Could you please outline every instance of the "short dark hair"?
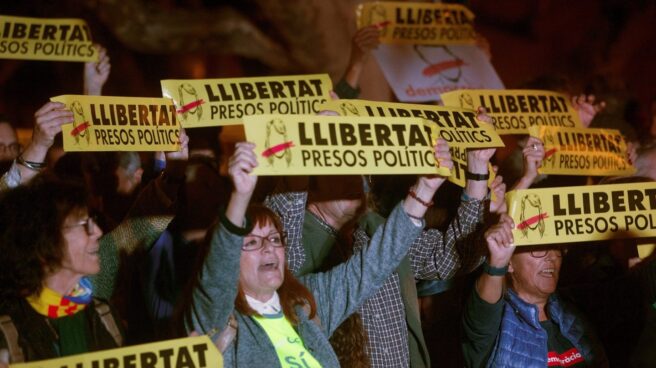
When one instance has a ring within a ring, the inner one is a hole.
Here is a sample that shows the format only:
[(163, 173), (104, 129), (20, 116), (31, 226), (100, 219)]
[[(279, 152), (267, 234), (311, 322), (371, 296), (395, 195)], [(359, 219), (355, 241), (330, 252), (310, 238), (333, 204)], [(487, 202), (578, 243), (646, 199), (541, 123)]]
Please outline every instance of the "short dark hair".
[(87, 191), (82, 185), (48, 176), (37, 176), (30, 184), (12, 189), (0, 195), (0, 270), (0, 305), (12, 302), (40, 292), (45, 278), (49, 273), (57, 270), (61, 265), (64, 253), (64, 241), (61, 230), (65, 220), (70, 214), (87, 209)]

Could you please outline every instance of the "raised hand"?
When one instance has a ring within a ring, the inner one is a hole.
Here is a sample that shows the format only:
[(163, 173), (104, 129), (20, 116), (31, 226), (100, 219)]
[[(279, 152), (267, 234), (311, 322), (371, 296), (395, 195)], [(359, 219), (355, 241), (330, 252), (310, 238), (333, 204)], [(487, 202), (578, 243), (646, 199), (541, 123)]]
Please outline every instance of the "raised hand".
[(382, 27), (378, 25), (372, 25), (358, 29), (352, 38), (351, 51), (349, 63), (343, 80), (349, 85), (354, 88), (358, 87), (360, 78), (365, 64), (371, 53), (371, 50), (377, 48), (380, 43), (380, 32)]
[(512, 231), (514, 224), (513, 220), (506, 214), (502, 214), (498, 223), (487, 230), (484, 235), (488, 248), (490, 254), (488, 262), (491, 266), (500, 268), (507, 266), (515, 249)]
[(606, 106), (606, 103), (603, 101), (595, 103), (595, 95), (589, 95), (581, 94), (581, 95), (572, 97), (572, 105), (577, 111), (582, 124), (585, 128), (589, 127), (596, 114), (603, 110)]
[(186, 133), (185, 129), (181, 128), (179, 138), (180, 149), (178, 151), (166, 152), (165, 156), (167, 160), (188, 160), (189, 154), (188, 146), (189, 144), (189, 138)]
[[(435, 154), (435, 158), (440, 167), (445, 167), (452, 171), (454, 164), (450, 154), (448, 143), (445, 139), (439, 138), (436, 143), (434, 147)], [(418, 181), (434, 192), (447, 180), (447, 177), (442, 176), (438, 175), (426, 175), (419, 177)]]
[(538, 168), (540, 168), (545, 157), (545, 153), (544, 146), (541, 140), (535, 137), (529, 137), (525, 146), (522, 152), (523, 154), (524, 170), (522, 178), (531, 183), (533, 182), (538, 175)]
[(98, 62), (87, 62), (84, 66), (84, 94), (99, 96), (102, 94), (102, 89), (109, 76), (111, 69), (110, 59), (105, 48), (97, 44), (93, 45), (98, 49), (99, 57)]
[(506, 203), (505, 201), (506, 185), (503, 181), (503, 177), (498, 174), (490, 184), (490, 189), (494, 194), (495, 198), (496, 199), (490, 202), (490, 212), (495, 214), (499, 214), (506, 213), (507, 209)]
[(235, 152), (229, 160), (228, 168), (228, 172), (234, 186), (233, 193), (250, 196), (254, 191), (257, 180), (257, 176), (251, 174), (258, 165), (255, 152), (254, 153), (255, 144), (248, 142), (237, 142)]
[[(471, 173), (482, 174), (488, 173), (488, 163), (496, 151), (496, 148), (487, 148), (483, 149), (467, 149), (468, 169)], [(477, 119), (493, 126), (493, 120), (487, 113), (484, 107), (479, 107), (477, 110)]]
[(43, 158), (45, 158), (45, 154), (54, 142), (54, 136), (62, 131), (62, 125), (74, 122), (74, 116), (72, 112), (67, 109), (65, 104), (58, 102), (49, 102), (44, 105), (34, 114), (35, 118), (35, 124), (32, 136), (32, 145), (36, 146), (35, 148), (45, 149)]
[(358, 62), (364, 62), (370, 54), (371, 50), (377, 48), (380, 43), (380, 34), (382, 27), (375, 25), (369, 25), (369, 26), (358, 29), (352, 39), (351, 63)]

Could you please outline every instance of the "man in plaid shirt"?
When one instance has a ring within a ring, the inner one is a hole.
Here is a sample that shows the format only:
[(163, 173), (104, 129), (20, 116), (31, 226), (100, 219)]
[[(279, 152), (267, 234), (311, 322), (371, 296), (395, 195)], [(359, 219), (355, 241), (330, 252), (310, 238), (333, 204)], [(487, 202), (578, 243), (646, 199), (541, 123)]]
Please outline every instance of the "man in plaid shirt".
[[(459, 271), (468, 272), (476, 268), (482, 261), (483, 249), (477, 249), (476, 239), (482, 226), (487, 190), (488, 163), (495, 149), (468, 151), (468, 180), (456, 215), (444, 234), (435, 229), (427, 229), (416, 239), (407, 256), (395, 273), (391, 275), (382, 288), (364, 303), (359, 310), (368, 339), (367, 352), (373, 367), (430, 367), (429, 357), (421, 329), (415, 284), (415, 279), (450, 279)], [(295, 273), (306, 273), (314, 271), (303, 267), (307, 263), (311, 263), (305, 252), (316, 244), (303, 244), (303, 227), (307, 217), (312, 216), (324, 225), (326, 233), (333, 237), (333, 243), (324, 242), (324, 247), (334, 244), (339, 226), (349, 220), (348, 215), (338, 219), (330, 218), (331, 211), (321, 211), (321, 203), (316, 203), (306, 210), (307, 191), (282, 191), (268, 196), (264, 203), (280, 215), (287, 234), (287, 255), (289, 268)], [(377, 227), (384, 219), (371, 211), (362, 218), (354, 234), (354, 252), (367, 245), (371, 236)], [(351, 201), (342, 208), (357, 207), (358, 201)], [(416, 188), (424, 178), (420, 179), (411, 189)], [(428, 206), (431, 199), (424, 199)]]

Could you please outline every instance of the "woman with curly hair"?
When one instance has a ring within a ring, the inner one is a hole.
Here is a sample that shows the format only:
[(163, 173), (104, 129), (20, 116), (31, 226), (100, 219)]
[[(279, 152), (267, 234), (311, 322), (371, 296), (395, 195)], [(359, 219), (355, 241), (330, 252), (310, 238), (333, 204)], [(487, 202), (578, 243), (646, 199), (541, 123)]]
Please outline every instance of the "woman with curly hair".
[(122, 344), (122, 336), (107, 304), (93, 297), (90, 276), (100, 272), (99, 242), (102, 232), (89, 214), (87, 203), (87, 193), (82, 185), (38, 176), (32, 183), (5, 192), (0, 200), (0, 268), (0, 333), (0, 350), (6, 349), (11, 363), (46, 359), (117, 347)]

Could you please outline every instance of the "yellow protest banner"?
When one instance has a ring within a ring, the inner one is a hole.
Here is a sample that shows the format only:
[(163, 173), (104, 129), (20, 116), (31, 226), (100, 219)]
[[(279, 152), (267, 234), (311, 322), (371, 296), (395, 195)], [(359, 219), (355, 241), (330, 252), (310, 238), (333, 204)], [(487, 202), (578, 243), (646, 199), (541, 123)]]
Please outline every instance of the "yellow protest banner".
[(627, 147), (623, 137), (618, 130), (585, 128), (564, 128), (541, 126), (534, 126), (529, 128), (530, 135), (539, 138), (544, 143), (545, 155), (542, 165), (537, 171), (542, 174), (578, 175), (591, 176), (633, 175), (636, 170), (628, 161)]
[(642, 244), (638, 244), (637, 247), (638, 254), (639, 258), (644, 259), (650, 256), (656, 248), (656, 243), (644, 243)]
[(656, 181), (647, 183), (638, 183), (520, 190), (507, 193), (506, 198), (509, 214), (515, 222), (513, 233), (515, 245), (530, 245), (553, 244), (623, 238), (639, 238), (656, 236)]
[[(333, 111), (343, 116), (365, 116), (394, 118), (399, 117), (405, 118), (412, 117), (424, 119), (424, 123), (430, 128), (433, 141), (438, 137), (445, 139), (449, 144), (452, 158), (454, 162), (454, 169), (448, 180), (461, 187), (466, 185), (465, 173), (467, 166), (466, 148), (478, 148), (503, 147), (504, 143), (491, 125), (478, 120), (474, 111), (458, 108), (448, 108), (431, 105), (392, 103), (361, 100), (331, 100), (322, 105), (319, 109)], [(490, 183), (494, 178), (494, 174), (490, 167)]]
[(197, 336), (120, 348), (53, 359), (9, 365), (13, 368), (41, 368), (46, 367), (69, 368), (103, 368), (132, 367), (136, 368), (175, 367), (200, 368), (208, 367), (219, 368), (223, 366), (223, 358), (208, 336)]
[(255, 143), (259, 164), (255, 171), (256, 175), (329, 175), (352, 174), (438, 174), (446, 176), (450, 174), (448, 168), (437, 168), (431, 143), (432, 138), (430, 128), (424, 125), (422, 119), (401, 118), (343, 117), (307, 115), (262, 115), (245, 117), (244, 126), (247, 140)]
[(322, 105), (319, 109), (334, 111), (343, 116), (368, 116), (391, 117), (413, 117), (426, 119), (428, 124), (437, 136), (444, 139), (453, 147), (476, 148), (504, 147), (504, 143), (495, 131), (493, 126), (477, 119), (474, 111), (465, 109), (416, 104), (393, 103), (359, 100), (331, 100)]
[(63, 125), (62, 131), (64, 150), (68, 152), (73, 151), (177, 151), (180, 147), (179, 142), (180, 126), (176, 118), (176, 112), (171, 100), (162, 98), (115, 97), (101, 96), (70, 95), (63, 95), (51, 98), (51, 101), (64, 103), (69, 110), (74, 113), (74, 123)]
[(360, 5), (356, 9), (357, 27), (361, 28), (370, 25), (378, 25), (381, 29), (380, 42), (390, 44), (440, 45), (461, 44), (476, 44), (476, 33), (473, 26), (474, 14), (464, 6), (457, 4), (430, 3), (390, 2), (368, 2)]
[(45, 60), (64, 61), (98, 61), (98, 50), (93, 46), (90, 29), (83, 19), (56, 19), (20, 17), (0, 15), (0, 58), (11, 59)]
[(528, 134), (529, 126), (549, 126), (571, 128), (582, 128), (579, 116), (572, 106), (566, 95), (550, 91), (532, 90), (457, 90), (441, 94), (440, 96), (445, 106), (475, 109), (482, 105), (493, 119), (498, 134)]
[(163, 96), (172, 99), (178, 113), (178, 119), (184, 128), (241, 124), (244, 116), (266, 114), (313, 114), (319, 112), (318, 106), (330, 99), (330, 92), (332, 88), (332, 82), (327, 74), (317, 74), (315, 75), (279, 76), (269, 77), (241, 78), (191, 80), (162, 80), (161, 84)]

